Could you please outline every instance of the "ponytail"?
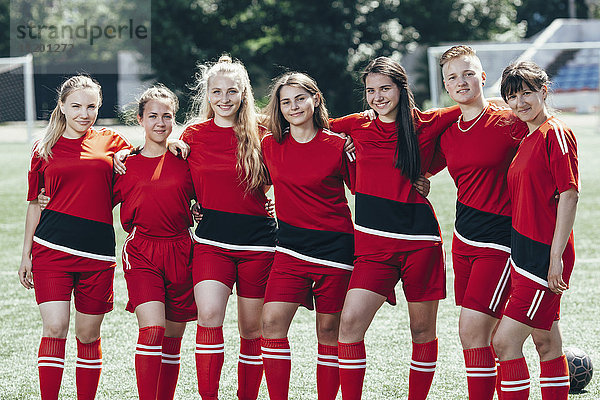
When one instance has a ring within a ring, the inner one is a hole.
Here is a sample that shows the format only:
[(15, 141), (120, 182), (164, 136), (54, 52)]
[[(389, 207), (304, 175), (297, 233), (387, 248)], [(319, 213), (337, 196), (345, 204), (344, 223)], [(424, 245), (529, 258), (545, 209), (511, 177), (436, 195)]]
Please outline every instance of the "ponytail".
[(400, 99), (398, 112), (396, 117), (397, 141), (395, 155), (395, 167), (401, 169), (404, 175), (413, 183), (417, 180), (421, 172), (421, 164), (420, 151), (417, 134), (414, 125), (413, 113), (414, 105), (414, 99), (411, 91), (404, 84), (400, 88)]

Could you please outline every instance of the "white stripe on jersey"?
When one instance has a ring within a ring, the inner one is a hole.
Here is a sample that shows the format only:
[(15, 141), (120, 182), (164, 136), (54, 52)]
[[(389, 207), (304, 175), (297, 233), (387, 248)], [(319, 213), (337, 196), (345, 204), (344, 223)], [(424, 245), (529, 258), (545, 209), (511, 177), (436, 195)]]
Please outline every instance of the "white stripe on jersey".
[(548, 287), (548, 285), (547, 281), (523, 269), (517, 266), (511, 258), (511, 263), (516, 272), (521, 275), (543, 286)]
[(236, 245), (214, 241), (207, 239), (201, 238), (193, 234), (193, 239), (198, 243), (210, 245), (230, 250), (247, 251), (258, 251), (275, 252), (275, 247), (263, 246), (241, 245)]
[(510, 247), (494, 243), (480, 242), (474, 241), (463, 237), (455, 228), (454, 233), (458, 239), (464, 243), (475, 247), (486, 248), (490, 248), (498, 250), (505, 252), (509, 254), (511, 253)]
[(564, 129), (563, 129), (562, 125), (558, 124), (557, 121), (549, 120), (548, 119), (548, 124), (552, 126), (563, 155), (567, 153), (568, 149), (565, 137)]
[(395, 233), (383, 231), (365, 227), (355, 224), (355, 230), (365, 233), (377, 236), (385, 237), (395, 239), (409, 240), (418, 241), (431, 241), (440, 242), (441, 240), (440, 236), (429, 235), (414, 235)]
[(77, 256), (87, 258), (103, 261), (116, 262), (116, 257), (112, 256), (100, 255), (73, 249), (60, 245), (52, 243), (34, 236), (33, 241), (43, 246), (47, 247), (51, 249), (60, 251)]
[(333, 267), (351, 271), (353, 270), (353, 265), (350, 265), (336, 262), (307, 256), (289, 249), (280, 246), (276, 246), (276, 252), (279, 252), (287, 254), (298, 259), (325, 266)]

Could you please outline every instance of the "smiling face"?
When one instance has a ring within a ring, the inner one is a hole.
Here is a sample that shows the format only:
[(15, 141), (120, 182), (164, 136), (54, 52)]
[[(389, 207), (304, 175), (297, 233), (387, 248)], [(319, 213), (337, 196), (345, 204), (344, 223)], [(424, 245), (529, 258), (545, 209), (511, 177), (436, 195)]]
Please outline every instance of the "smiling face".
[(83, 136), (88, 129), (94, 124), (97, 118), (100, 105), (100, 95), (97, 89), (93, 88), (84, 88), (75, 90), (66, 97), (64, 101), (60, 103), (60, 110), (65, 115), (66, 123), (66, 128), (64, 134), (67, 137), (75, 138)]
[(400, 89), (389, 76), (378, 73), (370, 73), (366, 76), (365, 83), (366, 100), (369, 106), (378, 113), (379, 119), (383, 122), (394, 122), (396, 118), (400, 96)]
[(215, 115), (215, 123), (220, 126), (233, 126), (238, 111), (242, 102), (242, 90), (238, 82), (226, 75), (219, 74), (210, 78), (208, 82), (208, 98), (211, 108)]
[(547, 86), (543, 85), (539, 91), (534, 91), (525, 84), (524, 83), (521, 89), (513, 93), (506, 96), (506, 102), (517, 116), (523, 121), (527, 123), (530, 128), (536, 128), (542, 124), (548, 117), (545, 107), (545, 100), (547, 93)]
[(168, 137), (172, 132), (174, 116), (173, 107), (169, 101), (165, 100), (149, 100), (144, 107), (143, 116), (137, 116), (138, 121), (145, 131), (147, 141), (151, 141), (158, 144), (165, 144)]
[(444, 85), (450, 96), (453, 100), (459, 104), (469, 104), (477, 100), (481, 100), (483, 95), (483, 86), (486, 76), (478, 59), (472, 56), (464, 55), (451, 59), (443, 65), (442, 70), (444, 81)]
[(318, 104), (318, 100), (317, 96), (311, 94), (306, 90), (300, 87), (286, 85), (281, 87), (279, 94), (279, 101), (281, 114), (289, 123), (291, 127), (312, 127), (315, 108)]

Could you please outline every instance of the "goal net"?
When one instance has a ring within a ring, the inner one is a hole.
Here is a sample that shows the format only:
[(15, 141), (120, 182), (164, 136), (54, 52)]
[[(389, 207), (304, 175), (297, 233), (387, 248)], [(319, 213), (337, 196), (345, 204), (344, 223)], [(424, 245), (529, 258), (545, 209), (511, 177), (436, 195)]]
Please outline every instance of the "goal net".
[(0, 105), (0, 123), (11, 121), (26, 121), (28, 139), (31, 140), (35, 117), (35, 104), (33, 75), (33, 58), (31, 54), (23, 57), (0, 58)]

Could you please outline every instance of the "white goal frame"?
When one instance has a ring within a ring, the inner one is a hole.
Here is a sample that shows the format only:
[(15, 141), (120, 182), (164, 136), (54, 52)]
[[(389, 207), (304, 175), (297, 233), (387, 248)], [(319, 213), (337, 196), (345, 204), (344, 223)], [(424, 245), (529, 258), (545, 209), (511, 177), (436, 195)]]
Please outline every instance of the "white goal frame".
[(27, 131), (27, 136), (28, 142), (31, 142), (33, 138), (34, 123), (36, 118), (35, 111), (35, 103), (34, 78), (33, 61), (33, 54), (28, 54), (24, 56), (18, 57), (0, 58), (0, 65), (23, 66), (24, 89), (25, 109), (25, 116)]

